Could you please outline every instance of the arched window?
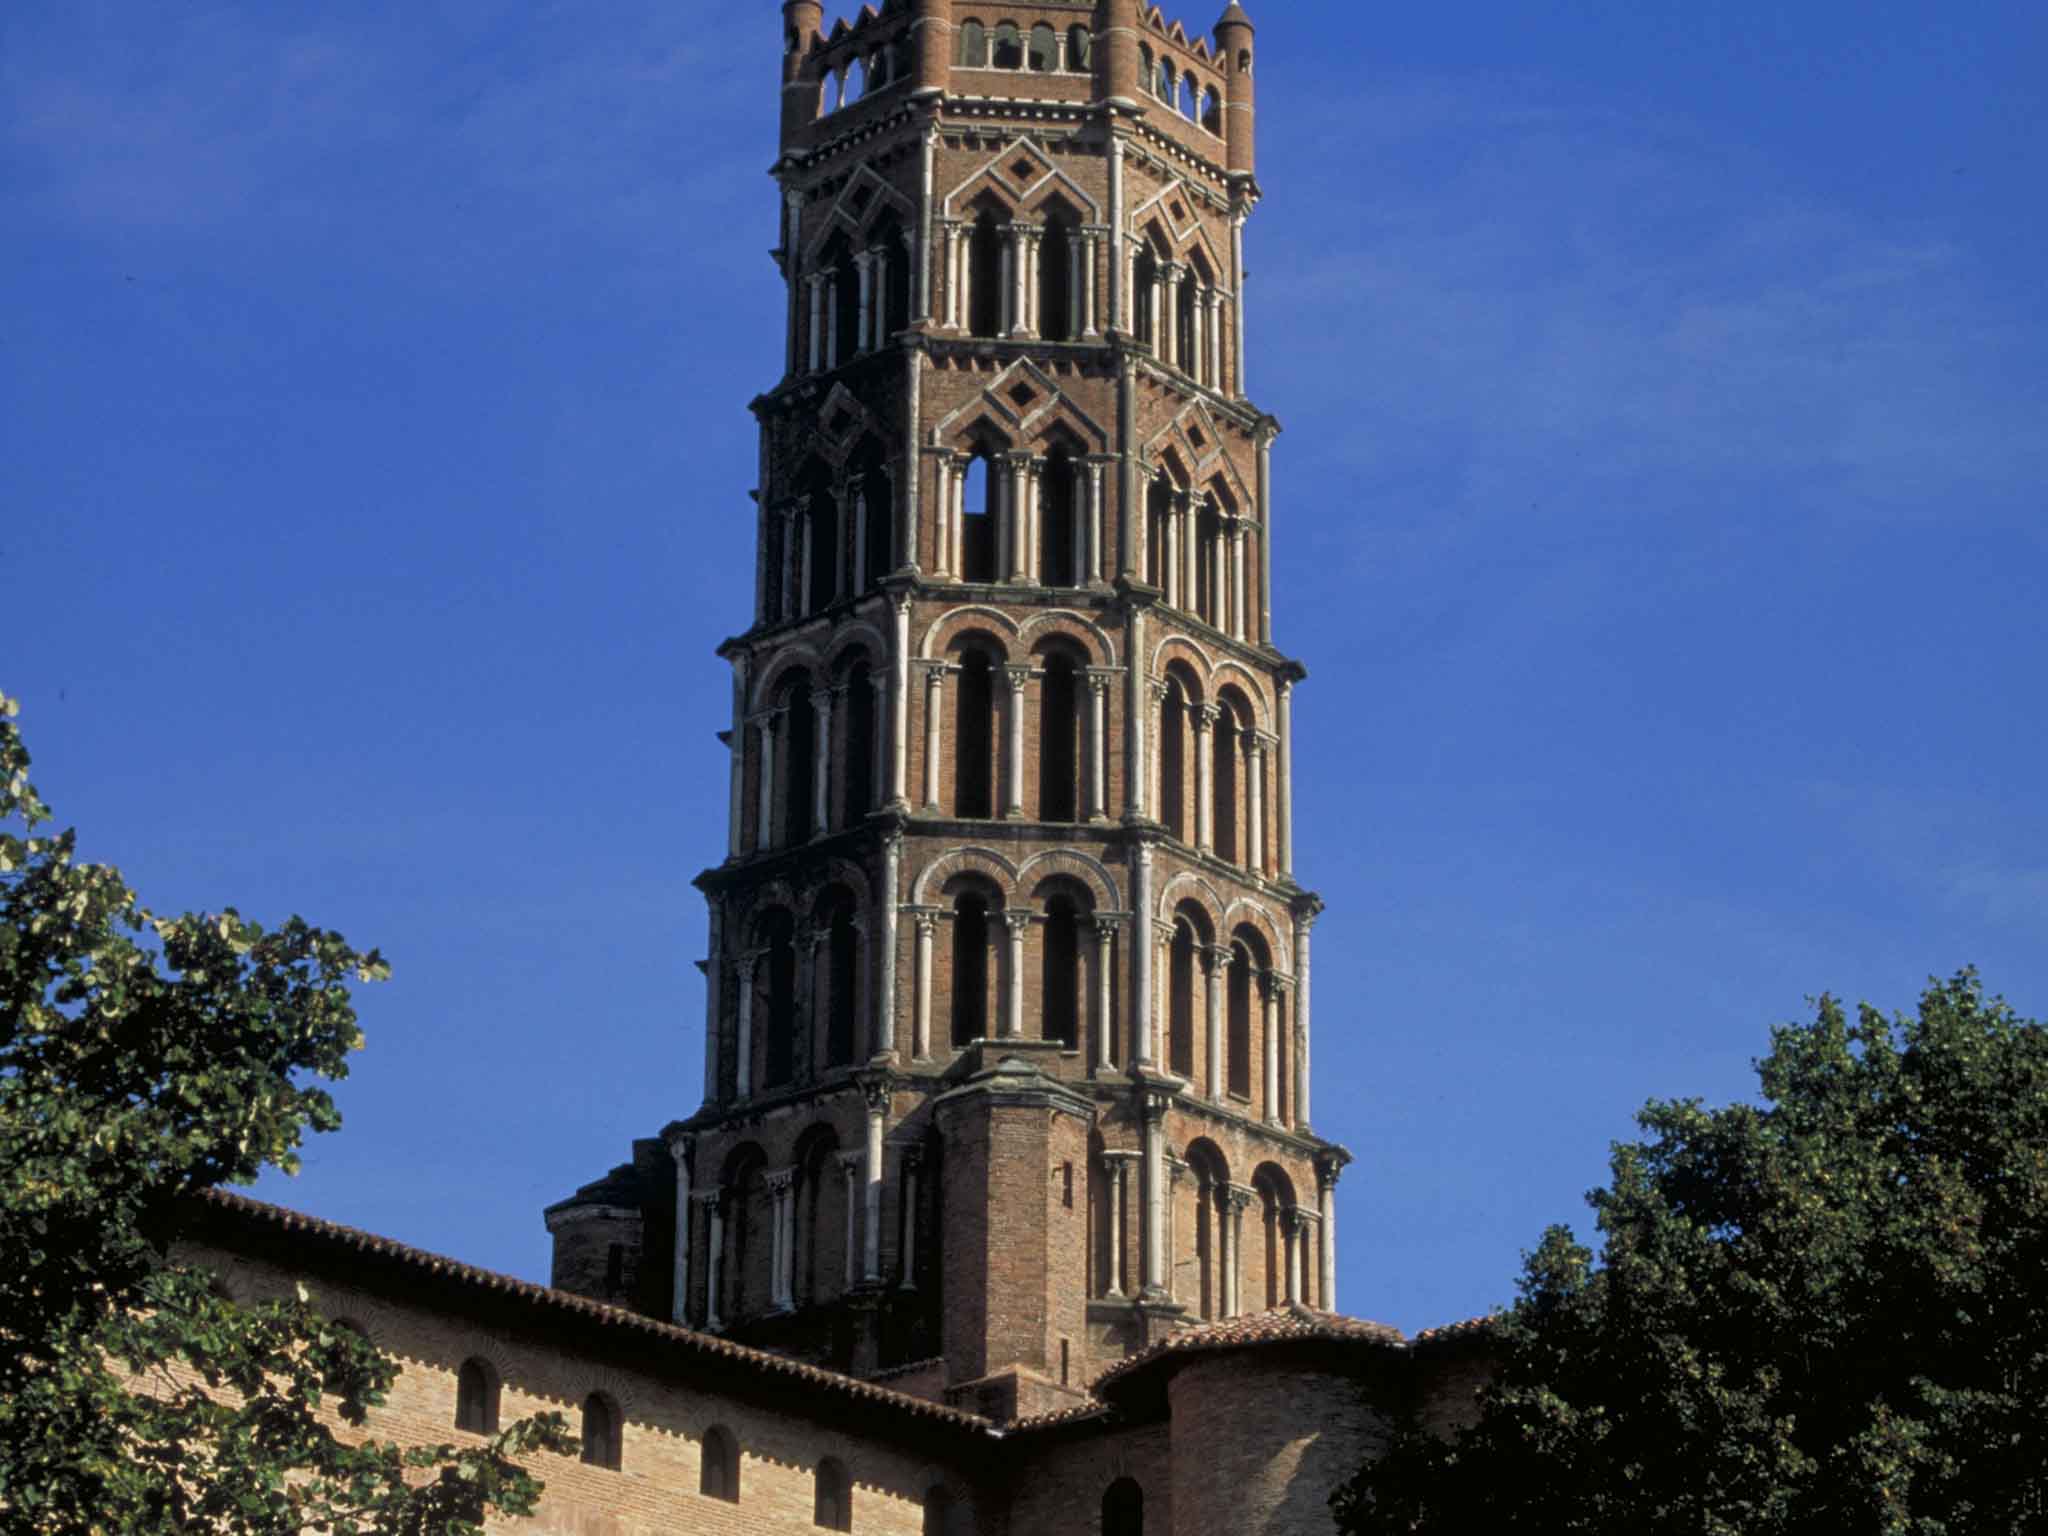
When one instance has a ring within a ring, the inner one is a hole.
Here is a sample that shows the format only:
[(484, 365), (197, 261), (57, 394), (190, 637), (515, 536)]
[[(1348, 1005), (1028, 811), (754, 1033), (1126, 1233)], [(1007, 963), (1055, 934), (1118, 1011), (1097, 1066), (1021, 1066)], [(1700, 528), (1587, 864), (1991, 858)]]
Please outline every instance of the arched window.
[(969, 648), (961, 657), (956, 694), (954, 815), (964, 818), (988, 818), (994, 815), (994, 750), (995, 742), (993, 665), (987, 651)]
[(1047, 899), (1042, 948), (1042, 978), (1043, 1038), (1057, 1040), (1070, 1049), (1078, 1046), (1082, 985), (1080, 905), (1073, 896), (1059, 891)]
[(846, 758), (845, 763), (846, 807), (845, 824), (856, 825), (876, 806), (876, 724), (878, 696), (868, 662), (860, 658), (848, 670), (844, 697)]
[(1153, 477), (1146, 486), (1146, 580), (1156, 588), (1165, 589), (1168, 555), (1166, 534), (1172, 511), (1172, 485), (1162, 473)]
[(798, 674), (782, 690), (781, 705), (784, 712), (783, 762), (777, 766), (786, 788), (783, 809), (783, 843), (791, 846), (804, 843), (812, 836), (815, 790), (816, 721), (811, 697), (812, 685), (808, 674)]
[(1070, 71), (1084, 71), (1092, 69), (1092, 35), (1088, 26), (1076, 25), (1068, 28), (1067, 39), (1066, 68)]
[(1247, 1099), (1251, 1098), (1253, 1081), (1252, 1064), (1253, 1018), (1256, 972), (1261, 969), (1250, 949), (1241, 939), (1233, 943), (1228, 980), (1227, 1014), (1227, 1089), (1231, 1094)]
[(1046, 656), (1039, 691), (1039, 820), (1049, 822), (1072, 822), (1080, 819), (1080, 691), (1077, 666), (1071, 657), (1058, 651)]
[(584, 1401), (582, 1408), (581, 1461), (587, 1464), (617, 1471), (620, 1465), (620, 1427), (615, 1406), (602, 1393), (591, 1393)]
[(1176, 75), (1175, 68), (1169, 59), (1161, 58), (1154, 86), (1154, 92), (1161, 100), (1171, 105), (1174, 99)]
[(756, 1008), (762, 1016), (763, 1048), (761, 1058), (763, 1087), (772, 1088), (788, 1083), (794, 1075), (794, 1045), (797, 1021), (796, 994), (796, 962), (793, 915), (783, 908), (764, 914), (760, 931), (766, 954), (760, 959), (756, 982), (765, 994), (765, 1008)]
[(700, 1491), (701, 1496), (738, 1504), (740, 1497), (740, 1465), (738, 1444), (730, 1432), (721, 1426), (714, 1426), (706, 1432), (701, 1448)]
[(815, 614), (827, 609), (838, 597), (839, 532), (841, 520), (839, 498), (831, 490), (821, 486), (810, 498), (805, 514), (808, 551), (808, 589), (806, 595), (806, 611)]
[(1239, 861), (1238, 816), (1238, 769), (1242, 744), (1236, 709), (1226, 701), (1219, 710), (1211, 744), (1213, 759), (1212, 781), (1214, 800), (1212, 826), (1213, 848), (1218, 858), (1234, 863)]
[(495, 1435), (499, 1430), (500, 1385), (496, 1371), (483, 1360), (472, 1358), (463, 1363), (458, 1374), (458, 1389), (455, 1425), (458, 1429), (485, 1435)]
[(952, 1004), (952, 1040), (956, 1049), (987, 1036), (989, 929), (989, 909), (987, 901), (977, 893), (965, 892), (955, 899), (953, 923)]
[(1186, 74), (1180, 78), (1177, 102), (1177, 109), (1180, 115), (1192, 122), (1197, 119), (1197, 82), (1192, 74)]
[(829, 1068), (848, 1066), (855, 1061), (857, 1005), (858, 937), (852, 900), (842, 892), (833, 901), (825, 920), (828, 969), (824, 1065)]
[(995, 479), (989, 454), (979, 451), (969, 461), (965, 469), (962, 524), (961, 577), (964, 581), (985, 583), (996, 581), (997, 561), (995, 504)]
[(978, 19), (971, 18), (960, 21), (957, 40), (956, 63), (959, 67), (971, 68), (986, 67), (988, 60), (988, 38), (985, 24)]
[(1112, 1483), (1102, 1496), (1101, 1525), (1102, 1536), (1144, 1536), (1144, 1502), (1142, 1490), (1134, 1479), (1123, 1477)]
[(1049, 72), (1054, 70), (1058, 63), (1058, 39), (1053, 27), (1044, 23), (1032, 25), (1029, 35), (1028, 63), (1031, 70), (1038, 72)]
[(1040, 582), (1047, 587), (1077, 586), (1079, 541), (1076, 461), (1064, 444), (1057, 444), (1044, 461), (1039, 476), (1040, 520)]
[(843, 366), (865, 349), (865, 339), (860, 332), (860, 277), (853, 249), (842, 237), (835, 236), (830, 248), (832, 304), (830, 313), (832, 345), (832, 365)]
[(1148, 242), (1141, 246), (1134, 265), (1133, 302), (1136, 340), (1156, 349), (1158, 338), (1156, 333), (1153, 297), (1159, 282), (1159, 268), (1157, 258)]
[(1218, 91), (1212, 85), (1203, 92), (1201, 107), (1201, 125), (1212, 134), (1222, 133), (1222, 116), (1221, 101)]
[(1038, 249), (1038, 325), (1041, 336), (1048, 340), (1064, 341), (1073, 339), (1074, 275), (1072, 268), (1074, 226), (1070, 216), (1062, 208), (1048, 211)]
[(968, 327), (972, 335), (991, 338), (1000, 335), (1005, 306), (1002, 253), (1004, 238), (997, 212), (985, 206), (976, 217), (969, 239), (968, 262)]
[(1196, 994), (1199, 968), (1197, 952), (1198, 940), (1190, 924), (1183, 918), (1175, 921), (1170, 953), (1169, 1010), (1169, 1070), (1185, 1078), (1192, 1078), (1195, 1070)]
[(1022, 68), (1024, 63), (1023, 37), (1017, 25), (1009, 20), (997, 24), (992, 35), (992, 62), (995, 68), (1013, 70)]
[(815, 1475), (814, 1502), (814, 1525), (823, 1529), (842, 1532), (851, 1530), (851, 1481), (845, 1468), (837, 1459), (828, 1457), (819, 1463)]
[(1192, 704), (1179, 678), (1170, 675), (1161, 708), (1160, 735), (1160, 819), (1174, 837), (1184, 842), (1188, 840), (1187, 796), (1186, 792), (1188, 716)]

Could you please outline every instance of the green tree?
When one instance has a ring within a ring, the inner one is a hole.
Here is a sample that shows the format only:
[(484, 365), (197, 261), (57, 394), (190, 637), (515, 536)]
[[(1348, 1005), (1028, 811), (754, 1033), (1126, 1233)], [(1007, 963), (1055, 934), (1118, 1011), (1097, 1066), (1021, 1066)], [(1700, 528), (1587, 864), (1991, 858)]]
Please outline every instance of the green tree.
[(1517, 1304), (1496, 1321), (1496, 1374), (1472, 1427), (1444, 1441), (1410, 1425), (1332, 1501), (1349, 1533), (1905, 1533), (1954, 1536), (2048, 1530), (2048, 1030), (2014, 1015), (1968, 972), (1926, 990), (1916, 1016), (1895, 1018), (1822, 999), (1813, 1022), (1777, 1029), (1759, 1069), (1762, 1102), (1708, 1110), (1695, 1101), (1653, 1102), (1637, 1117), (1646, 1139), (1614, 1147), (1611, 1186), (1589, 1195), (1604, 1243), (1601, 1261), (1558, 1227), (1527, 1257)]
[(208, 1273), (173, 1262), (172, 1249), (197, 1194), (222, 1183), (249, 1183), (265, 1165), (292, 1171), (305, 1133), (335, 1130), (341, 1117), (318, 1081), (345, 1077), (347, 1054), (361, 1044), (348, 986), (388, 975), (384, 961), (296, 918), (268, 931), (233, 912), (164, 918), (145, 910), (115, 868), (78, 861), (75, 833), (38, 834), (49, 812), (31, 784), (14, 702), (0, 695), (0, 1207), (0, 1528), (10, 1532), (451, 1533), (479, 1531), (486, 1511), (530, 1512), (541, 1487), (514, 1459), (536, 1449), (571, 1449), (559, 1414), (521, 1422), (483, 1446), (406, 1449), (331, 1432), (322, 1410), (360, 1427), (397, 1372), (362, 1336), (322, 1317), (307, 1294), (245, 1306), (220, 1297)]

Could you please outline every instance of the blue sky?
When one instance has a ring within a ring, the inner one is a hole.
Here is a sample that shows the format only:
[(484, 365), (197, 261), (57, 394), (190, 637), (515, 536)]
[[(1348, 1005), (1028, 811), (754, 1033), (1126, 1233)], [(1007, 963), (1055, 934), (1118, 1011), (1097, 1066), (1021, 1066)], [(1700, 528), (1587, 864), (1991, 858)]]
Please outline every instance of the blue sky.
[[(1412, 1330), (1507, 1300), (1521, 1251), (1603, 1177), (1607, 1147), (1650, 1095), (1743, 1096), (1767, 1032), (1821, 990), (1907, 1007), (1925, 976), (1972, 962), (2025, 1013), (2048, 1014), (2048, 812), (2043, 805), (2048, 346), (2048, 141), (2039, 86), (2048, 11), (2023, 3), (1599, 0), (1347, 8), (1298, 1), (1259, 9), (1263, 205), (1250, 230), (1253, 395), (1287, 425), (1275, 455), (1277, 638), (1312, 669), (1297, 710), (1299, 868), (1330, 902), (1316, 942), (1317, 1126), (1358, 1156), (1341, 1189), (1343, 1306)], [(19, 697), (45, 794), (155, 905), (303, 914), (387, 950), (397, 975), (360, 998), (370, 1044), (340, 1095), (348, 1126), (261, 1194), (514, 1273), (546, 1278), (541, 1209), (700, 1099), (702, 906), (688, 878), (722, 852), (726, 678), (711, 648), (745, 621), (755, 449), (745, 399), (774, 382), (781, 354), (773, 185), (775, 7), (477, 0), (169, 6), (75, 0), (0, 13), (0, 569), (8, 577), (0, 687)]]

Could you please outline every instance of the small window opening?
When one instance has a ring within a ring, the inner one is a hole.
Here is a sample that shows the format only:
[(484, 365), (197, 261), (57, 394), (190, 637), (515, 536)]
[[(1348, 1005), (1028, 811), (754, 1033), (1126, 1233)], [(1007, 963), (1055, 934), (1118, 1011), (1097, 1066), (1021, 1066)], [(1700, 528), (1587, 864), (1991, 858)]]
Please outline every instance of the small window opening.
[(700, 1492), (702, 1496), (736, 1504), (740, 1497), (739, 1456), (737, 1442), (724, 1427), (713, 1427), (706, 1434), (702, 1445), (700, 1475)]
[(582, 1412), (582, 1442), (581, 1459), (583, 1463), (613, 1470), (620, 1466), (619, 1427), (615, 1410), (601, 1394), (593, 1393), (585, 1399)]

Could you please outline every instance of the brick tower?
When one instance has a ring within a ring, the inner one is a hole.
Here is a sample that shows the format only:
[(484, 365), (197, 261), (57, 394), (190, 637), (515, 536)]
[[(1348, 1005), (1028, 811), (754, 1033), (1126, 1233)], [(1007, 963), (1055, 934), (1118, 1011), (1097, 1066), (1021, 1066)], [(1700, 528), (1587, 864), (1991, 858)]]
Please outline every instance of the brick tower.
[(1347, 1155), (1310, 1131), (1309, 931), (1321, 903), (1292, 879), (1289, 702), (1305, 672), (1271, 643), (1269, 450), (1278, 426), (1246, 393), (1243, 231), (1255, 204), (1252, 22), (1234, 1), (1206, 37), (1133, 0), (986, 7), (971, 0), (894, 0), (827, 27), (817, 0), (784, 3), (778, 261), (788, 287), (783, 376), (753, 404), (761, 439), (752, 622), (719, 650), (734, 672), (728, 853), (697, 880), (710, 905), (703, 1104), (549, 1214), (557, 1284), (1006, 1417), (1058, 1405), (1105, 1367), (1181, 1325), (1297, 1301), (1334, 1306), (1333, 1186)]

